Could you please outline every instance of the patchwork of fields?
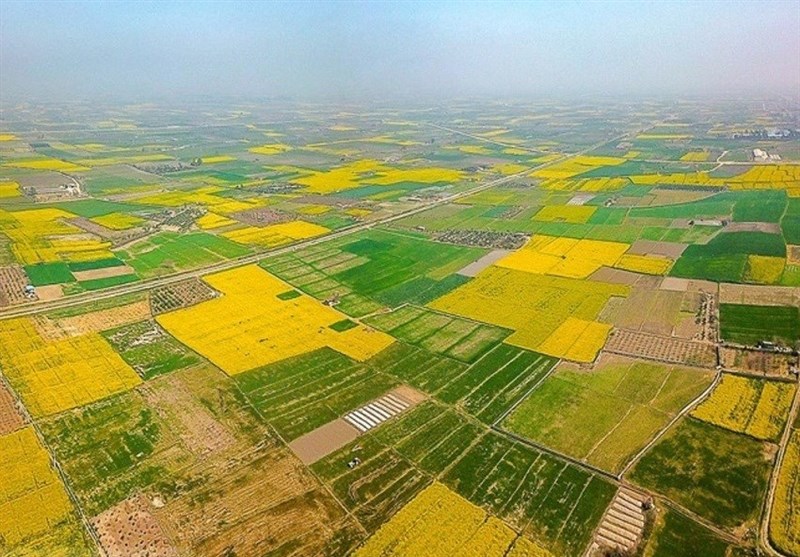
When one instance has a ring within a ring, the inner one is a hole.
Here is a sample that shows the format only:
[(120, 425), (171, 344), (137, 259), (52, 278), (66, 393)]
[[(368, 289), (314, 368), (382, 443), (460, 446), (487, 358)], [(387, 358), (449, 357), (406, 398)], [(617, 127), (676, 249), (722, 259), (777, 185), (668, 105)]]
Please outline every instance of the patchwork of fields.
[[(609, 557), (623, 545), (630, 554), (651, 557), (743, 557), (768, 544), (788, 555), (800, 555), (798, 352), (800, 348), (800, 179), (797, 137), (742, 136), (742, 129), (790, 129), (783, 111), (691, 102), (680, 119), (674, 105), (487, 105), (467, 102), (440, 114), (379, 106), (362, 114), (341, 107), (276, 105), (273, 113), (253, 104), (233, 112), (210, 106), (175, 113), (160, 107), (123, 107), (85, 128), (24, 105), (0, 135), (0, 553), (14, 557), (55, 556), (404, 556)], [(746, 127), (730, 124), (731, 111), (745, 110)], [(755, 159), (755, 148), (780, 155), (781, 159)]]

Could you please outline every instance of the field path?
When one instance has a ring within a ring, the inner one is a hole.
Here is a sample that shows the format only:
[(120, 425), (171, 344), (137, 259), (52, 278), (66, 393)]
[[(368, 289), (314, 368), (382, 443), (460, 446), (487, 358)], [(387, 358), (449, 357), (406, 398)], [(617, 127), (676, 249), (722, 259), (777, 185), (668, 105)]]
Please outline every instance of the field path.
[(769, 555), (773, 556), (790, 557), (783, 553), (773, 546), (769, 537), (769, 526), (775, 492), (786, 450), (791, 437), (794, 422), (800, 409), (800, 384), (795, 387), (795, 394), (784, 431), (779, 443), (778, 452), (775, 459), (775, 463), (773, 467), (768, 490), (765, 498), (759, 534), (759, 539), (762, 549)]

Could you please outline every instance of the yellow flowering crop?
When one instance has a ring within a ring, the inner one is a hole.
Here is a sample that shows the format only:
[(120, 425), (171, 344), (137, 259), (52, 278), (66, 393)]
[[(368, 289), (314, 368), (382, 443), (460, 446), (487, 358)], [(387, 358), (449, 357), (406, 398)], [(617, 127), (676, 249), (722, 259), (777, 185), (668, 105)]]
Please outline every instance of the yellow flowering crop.
[(534, 235), (525, 246), (497, 262), (496, 266), (533, 273), (553, 275), (572, 278), (586, 278), (602, 266), (613, 266), (628, 248), (628, 244), (616, 242), (555, 237), (543, 235)]
[(654, 275), (664, 275), (669, 269), (672, 264), (671, 259), (653, 256), (646, 256), (631, 254), (623, 254), (615, 264), (614, 267), (621, 269), (639, 273)]
[(694, 162), (703, 162), (707, 160), (710, 153), (707, 151), (689, 151), (679, 158), (681, 161)]
[(73, 172), (80, 172), (88, 170), (87, 167), (78, 165), (73, 163), (53, 158), (40, 158), (41, 159), (18, 160), (10, 161), (3, 164), (3, 166), (8, 167), (36, 170), (48, 170), (64, 172), (68, 173)]
[(14, 134), (6, 133), (0, 133), (0, 142), (4, 142), (17, 140), (18, 138)]
[(785, 258), (754, 255), (748, 255), (747, 262), (745, 269), (744, 281), (761, 284), (773, 284), (780, 281), (786, 262)]
[(597, 354), (603, 347), (611, 329), (611, 325), (602, 323), (569, 317), (541, 344), (537, 347), (537, 351), (559, 358), (563, 358), (580, 362), (591, 362), (596, 358)]
[(129, 389), (141, 383), (141, 379), (98, 333), (91, 333), (49, 341), (43, 338), (32, 321), (26, 317), (0, 322), (0, 366), (12, 385), (23, 399), (31, 414), (38, 416), (53, 414), (98, 400)]
[(585, 223), (594, 213), (597, 208), (593, 206), (581, 205), (549, 205), (541, 208), (534, 216), (534, 220), (552, 222)]
[[(612, 296), (627, 297), (629, 286), (570, 279), (490, 266), (471, 281), (429, 304), (432, 308), (511, 329), (515, 331), (505, 342), (540, 352), (546, 340), (570, 318), (594, 322)], [(602, 328), (593, 325), (586, 333), (586, 351), (575, 349), (574, 355), (584, 360), (590, 358), (589, 351), (598, 345)]]
[(60, 209), (49, 208), (9, 212), (0, 210), (0, 227), (5, 235), (11, 240), (12, 250), (17, 260), (23, 264), (30, 264), (66, 260), (77, 261), (112, 257), (110, 242), (93, 239), (86, 239), (86, 232), (65, 222), (65, 221), (76, 216)]
[(0, 185), (0, 199), (19, 197), (21, 196), (21, 191), (18, 183), (14, 182), (2, 182)]
[(770, 537), (785, 554), (800, 555), (800, 480), (800, 431), (796, 430), (792, 435), (780, 468), (770, 520)]
[(205, 230), (218, 228), (231, 225), (236, 224), (238, 221), (217, 214), (212, 212), (209, 212), (199, 218), (196, 222), (200, 228)]
[(284, 144), (276, 143), (274, 144), (267, 144), (255, 147), (249, 149), (249, 151), (256, 154), (269, 155), (273, 155), (278, 154), (289, 151), (292, 149), (290, 146)]
[(364, 361), (393, 343), (392, 337), (364, 326), (360, 326), (341, 332), (334, 331), (328, 326), (345, 318), (343, 314), (305, 295), (282, 301), (277, 296), (291, 288), (259, 267), (253, 265), (219, 273), (203, 278), (210, 285), (224, 295), (191, 307), (160, 315), (157, 319), (160, 324), (182, 342), (205, 356), (229, 374), (235, 374), (327, 346), (356, 360)]
[(92, 218), (91, 220), (96, 223), (111, 229), (118, 230), (123, 230), (135, 227), (145, 222), (145, 219), (132, 215), (121, 213), (112, 213)]
[(626, 159), (619, 157), (614, 157), (592, 156), (580, 155), (568, 159), (548, 167), (535, 171), (532, 176), (543, 178), (565, 179), (605, 166), (615, 166), (624, 163)]
[(62, 484), (59, 477), (51, 465), (49, 455), (39, 442), (33, 427), (27, 427), (0, 437), (0, 478), (0, 538), (4, 543), (3, 547), (12, 548), (27, 538), (45, 533), (72, 513), (72, 505)]
[(293, 241), (305, 239), (323, 235), (329, 232), (328, 228), (301, 220), (286, 222), (260, 227), (253, 226), (222, 233), (222, 236), (238, 243), (249, 245), (256, 245), (264, 247), (273, 247), (289, 243)]
[[(515, 532), (501, 521), (488, 515), (481, 509), (439, 483), (434, 483), (419, 494), (388, 521), (354, 553), (354, 557), (416, 557), (420, 555), (435, 557), (504, 557), (512, 545), (519, 545), (521, 549), (534, 548), (535, 544), (524, 538), (519, 538)], [(512, 553), (518, 557), (550, 557), (549, 553), (537, 547), (538, 552), (529, 551)]]
[(694, 417), (731, 430), (744, 433), (763, 440), (774, 440), (780, 434), (791, 404), (794, 385), (781, 382), (772, 382), (726, 374), (710, 396), (691, 413)]
[(201, 157), (202, 164), (215, 164), (229, 162), (236, 160), (235, 157), (226, 155), (221, 155), (217, 156)]

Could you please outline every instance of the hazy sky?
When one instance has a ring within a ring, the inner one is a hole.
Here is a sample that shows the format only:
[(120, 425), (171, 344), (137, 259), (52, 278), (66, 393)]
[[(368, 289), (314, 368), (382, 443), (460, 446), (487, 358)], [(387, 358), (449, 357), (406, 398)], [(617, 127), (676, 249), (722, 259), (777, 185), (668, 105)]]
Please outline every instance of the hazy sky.
[(532, 95), (619, 93), (626, 94), (697, 94), (778, 93), (800, 96), (800, 0), (724, 2), (431, 2), (145, 2), (103, 1), (85, 2), (0, 0), (0, 101), (19, 97), (37, 99), (118, 98), (128, 100), (191, 94), (266, 96), (287, 95), (305, 99), (422, 98), (461, 96), (521, 97)]

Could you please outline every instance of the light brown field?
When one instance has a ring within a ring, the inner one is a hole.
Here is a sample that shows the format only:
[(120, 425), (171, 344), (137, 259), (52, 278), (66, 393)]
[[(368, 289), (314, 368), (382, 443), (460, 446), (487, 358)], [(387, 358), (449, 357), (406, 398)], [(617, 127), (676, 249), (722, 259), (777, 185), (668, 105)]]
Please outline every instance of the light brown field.
[(13, 396), (4, 383), (0, 381), (0, 436), (17, 430), (24, 426), (26, 422), (17, 405)]
[[(303, 465), (287, 449), (262, 445), (215, 471), (204, 470), (193, 486), (154, 512), (159, 522), (182, 554), (189, 554), (201, 557), (218, 557), (222, 555), (304, 555), (345, 555), (356, 540), (334, 539), (339, 529), (353, 530), (354, 524), (330, 496), (306, 471)], [(343, 542), (345, 547), (332, 548)]]
[(77, 271), (72, 273), (78, 281), (84, 281), (100, 279), (127, 275), (135, 273), (134, 269), (126, 265), (119, 266), (83, 271)]
[(800, 305), (800, 287), (768, 286), (761, 286), (721, 283), (720, 286), (720, 303), (763, 305), (769, 306), (790, 305)]
[(101, 544), (108, 557), (177, 557), (177, 552), (150, 511), (150, 503), (144, 495), (123, 501), (91, 519), (91, 523), (97, 532)]

